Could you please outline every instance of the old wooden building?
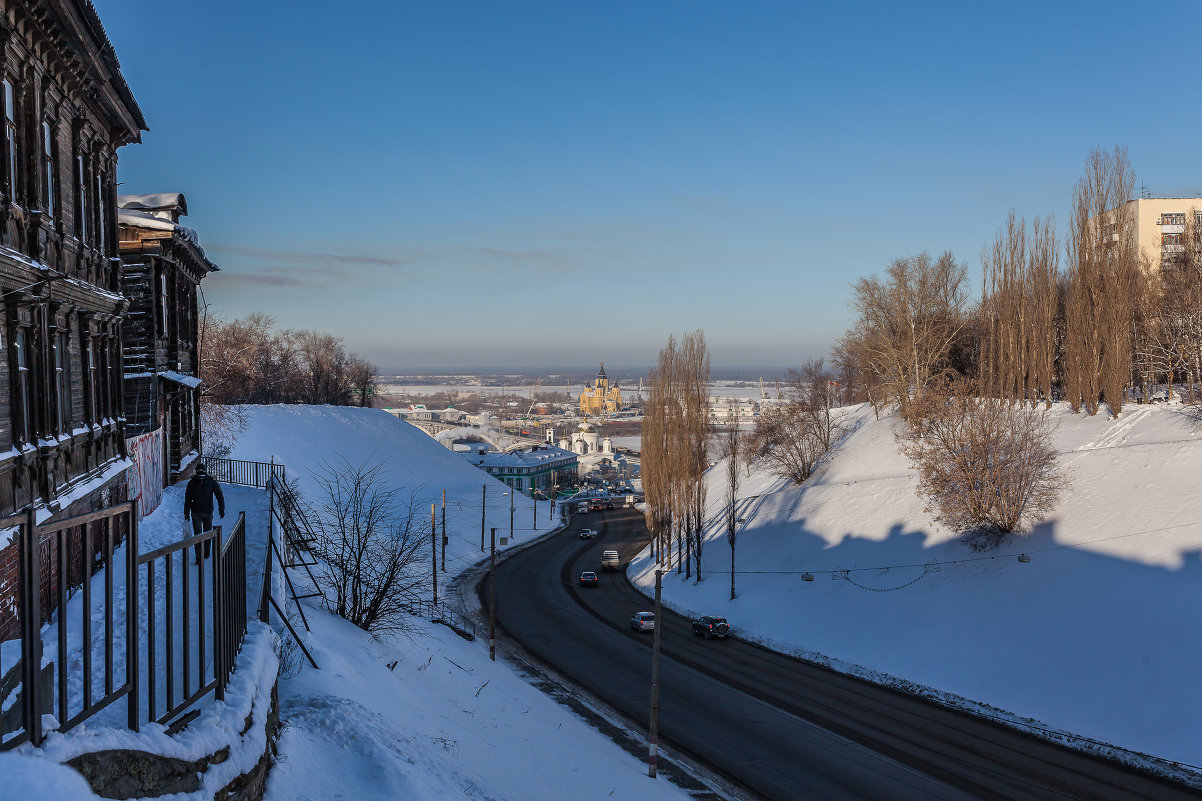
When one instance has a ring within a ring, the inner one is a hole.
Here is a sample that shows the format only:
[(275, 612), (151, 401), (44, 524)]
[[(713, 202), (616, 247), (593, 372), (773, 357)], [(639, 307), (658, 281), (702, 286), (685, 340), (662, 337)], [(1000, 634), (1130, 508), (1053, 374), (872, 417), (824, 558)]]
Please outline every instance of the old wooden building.
[(4, 116), (0, 160), (0, 304), (4, 312), (0, 372), (0, 516), (32, 505), (52, 516), (102, 505), (124, 494), (126, 458), (122, 413), (120, 324), (127, 303), (121, 294), (117, 241), (116, 152), (121, 145), (139, 141), (145, 124), (93, 6), (88, 0), (0, 0), (0, 77)]
[(142, 496), (150, 503), (160, 489), (186, 472), (200, 450), (199, 401), (199, 284), (208, 273), (219, 269), (207, 259), (194, 231), (179, 224), (180, 217), (187, 214), (186, 198), (180, 193), (119, 196), (119, 245), (122, 262), (122, 291), (129, 303), (122, 331), (124, 354), (124, 402), (127, 434), (138, 465)]

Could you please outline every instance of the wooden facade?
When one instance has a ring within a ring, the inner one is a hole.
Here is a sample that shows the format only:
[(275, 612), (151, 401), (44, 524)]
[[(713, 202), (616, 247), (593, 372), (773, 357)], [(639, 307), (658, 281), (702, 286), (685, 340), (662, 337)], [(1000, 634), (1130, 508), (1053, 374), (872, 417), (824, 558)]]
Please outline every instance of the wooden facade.
[(124, 402), (129, 438), (162, 430), (162, 480), (165, 486), (181, 476), (201, 449), (199, 417), (199, 284), (208, 273), (219, 269), (207, 259), (193, 232), (177, 223), (187, 212), (186, 200), (181, 193), (119, 197), (119, 245), (122, 262), (122, 293), (129, 303), (122, 329), (124, 356)]
[(121, 380), (121, 320), (127, 304), (121, 293), (117, 240), (116, 151), (122, 145), (138, 141), (146, 126), (91, 2), (87, 0), (0, 0), (0, 283), (0, 304), (4, 317), (0, 355), (0, 514), (43, 505), (51, 516), (93, 508), (123, 498), (125, 442)]

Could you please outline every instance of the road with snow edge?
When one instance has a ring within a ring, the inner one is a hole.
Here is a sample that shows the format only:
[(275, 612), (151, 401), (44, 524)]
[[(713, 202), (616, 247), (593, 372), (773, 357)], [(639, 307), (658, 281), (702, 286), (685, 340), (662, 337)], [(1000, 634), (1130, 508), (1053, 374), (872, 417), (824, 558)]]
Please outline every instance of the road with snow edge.
[[(1099, 801), (1138, 799), (1198, 799), (1197, 794), (1145, 774), (1040, 740), (1011, 729), (737, 640), (706, 640), (692, 635), (688, 620), (664, 609), (661, 619), (660, 741), (668, 748), (682, 750), (748, 789), (768, 799), (1087, 799)], [(649, 542), (641, 514), (620, 509), (580, 520), (565, 532), (510, 557), (498, 566), (497, 589), (499, 627), (530, 652), (644, 728), (648, 717), (651, 637), (628, 628), (632, 613), (649, 609), (651, 603), (620, 573), (600, 573), (601, 550), (618, 549), (623, 566)], [(597, 571), (602, 579), (596, 588), (581, 588), (576, 580), (583, 569)], [(588, 541), (577, 539), (576, 531), (586, 526), (601, 529), (601, 536)], [(480, 585), (481, 600), (487, 599), (487, 578)]]

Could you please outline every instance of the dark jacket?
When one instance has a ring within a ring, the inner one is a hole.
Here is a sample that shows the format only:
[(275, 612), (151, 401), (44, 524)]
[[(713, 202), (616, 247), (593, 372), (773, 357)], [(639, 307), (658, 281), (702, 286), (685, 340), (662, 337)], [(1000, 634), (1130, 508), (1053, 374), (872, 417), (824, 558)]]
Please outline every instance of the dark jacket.
[(220, 517), (224, 517), (225, 507), (223, 494), (219, 483), (210, 476), (194, 476), (188, 483), (186, 490), (184, 508), (185, 519), (190, 519), (193, 513), (200, 515), (213, 515), (213, 497), (216, 496)]

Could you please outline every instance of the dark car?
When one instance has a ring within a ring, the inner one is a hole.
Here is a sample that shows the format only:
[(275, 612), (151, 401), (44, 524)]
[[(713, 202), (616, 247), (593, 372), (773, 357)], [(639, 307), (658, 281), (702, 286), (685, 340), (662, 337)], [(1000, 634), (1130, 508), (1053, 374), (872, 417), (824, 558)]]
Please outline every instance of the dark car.
[(598, 578), (596, 573), (591, 571), (586, 571), (581, 573), (580, 578), (580, 582), (581, 586), (598, 586)]
[(702, 635), (707, 639), (714, 637), (725, 638), (729, 636), (730, 629), (728, 624), (724, 617), (708, 616), (704, 616), (696, 619), (692, 623), (692, 628), (694, 635)]
[(607, 499), (604, 507), (608, 510), (612, 510), (615, 508), (614, 503), (612, 499)]
[(590, 540), (597, 533), (591, 529), (582, 529), (578, 535), (580, 539)]

